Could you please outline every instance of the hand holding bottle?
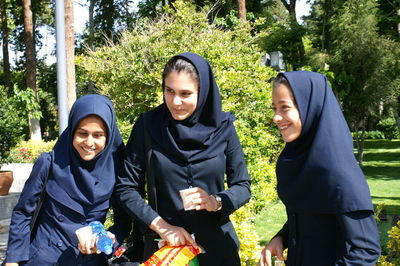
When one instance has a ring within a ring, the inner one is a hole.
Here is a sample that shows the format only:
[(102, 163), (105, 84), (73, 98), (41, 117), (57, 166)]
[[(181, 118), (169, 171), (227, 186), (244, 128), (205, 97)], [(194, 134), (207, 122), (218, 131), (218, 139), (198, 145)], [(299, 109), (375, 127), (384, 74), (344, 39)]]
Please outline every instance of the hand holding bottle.
[(103, 252), (108, 255), (112, 253), (112, 245), (115, 241), (115, 236), (111, 233), (105, 230), (103, 224), (97, 221), (89, 223), (89, 226), (86, 226), (79, 229), (76, 232), (79, 241), (78, 248), (82, 254), (88, 254), (99, 253)]

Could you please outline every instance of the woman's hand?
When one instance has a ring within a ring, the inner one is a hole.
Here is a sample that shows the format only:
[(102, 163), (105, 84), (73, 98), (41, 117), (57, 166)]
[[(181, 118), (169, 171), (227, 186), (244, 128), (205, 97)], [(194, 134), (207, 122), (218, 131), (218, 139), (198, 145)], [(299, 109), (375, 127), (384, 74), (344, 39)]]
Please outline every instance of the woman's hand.
[(195, 241), (187, 231), (182, 227), (175, 226), (171, 225), (165, 221), (165, 220), (160, 217), (156, 217), (158, 218), (154, 219), (150, 226), (150, 228), (158, 234), (162, 239), (166, 241), (167, 245), (171, 246), (192, 245), (197, 248), (198, 247)]
[[(86, 254), (91, 254), (96, 253), (98, 254), (102, 252), (96, 248), (96, 235), (92, 233), (92, 230), (90, 226), (88, 226), (83, 228), (79, 229), (79, 233), (77, 230), (78, 241), (79, 239), (78, 248), (78, 249), (81, 253)], [(115, 235), (110, 232), (107, 231), (107, 235), (111, 238), (113, 243), (115, 243)]]
[(5, 266), (19, 266), (19, 263), (5, 263)]
[(202, 189), (198, 187), (193, 187), (190, 192), (190, 196), (192, 200), (192, 202), (195, 206), (196, 210), (206, 210), (210, 212), (214, 212), (215, 211), (219, 208), (219, 204), (216, 200), (215, 197), (209, 194)]
[(261, 257), (259, 261), (258, 266), (264, 266), (264, 265), (268, 266), (272, 266), (272, 262), (271, 258), (274, 256), (277, 256), (279, 260), (284, 261), (283, 252), (284, 249), (283, 240), (281, 236), (275, 236), (270, 242), (262, 251), (261, 253)]

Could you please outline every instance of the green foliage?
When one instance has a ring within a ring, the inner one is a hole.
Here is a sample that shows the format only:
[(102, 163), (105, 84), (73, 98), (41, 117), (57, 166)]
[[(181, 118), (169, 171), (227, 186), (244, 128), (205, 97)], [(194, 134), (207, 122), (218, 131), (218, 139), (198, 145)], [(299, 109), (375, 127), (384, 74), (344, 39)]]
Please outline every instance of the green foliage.
[(350, 0), (345, 2), (341, 8), (333, 17), (331, 21), (332, 35), (332, 56), (329, 61), (332, 69), (335, 73), (334, 87), (341, 99), (343, 109), (349, 123), (357, 124), (368, 116), (377, 111), (379, 102), (385, 98), (386, 91), (377, 88), (388, 85), (383, 78), (391, 67), (383, 67), (384, 59), (387, 52), (385, 40), (379, 36), (377, 29), (377, 21), (376, 17), (377, 9), (377, 5), (375, 1), (371, 0), (364, 1)]
[(56, 141), (51, 141), (47, 142), (43, 141), (38, 141), (30, 140), (28, 141), (22, 141), (20, 142), (10, 151), (9, 160), (12, 163), (31, 163), (35, 162), (42, 152), (50, 152), (53, 148), (54, 145)]
[[(222, 30), (214, 24), (209, 23), (206, 11), (196, 12), (194, 7), (182, 1), (175, 1), (176, 10), (166, 9), (166, 13), (155, 21), (139, 20), (131, 32), (122, 33), (120, 41), (116, 44), (111, 44), (91, 52), (86, 56), (78, 58), (77, 62), (94, 82), (98, 92), (109, 96), (115, 107), (122, 133), (125, 137), (129, 135), (130, 127), (125, 125), (132, 124), (139, 114), (159, 104), (162, 100), (161, 79), (162, 70), (166, 62), (174, 55), (188, 51), (200, 54), (209, 61), (213, 69), (221, 93), (224, 111), (232, 111), (237, 117), (235, 124), (245, 154), (248, 167), (252, 180), (252, 191), (253, 199), (250, 204), (245, 205), (244, 209), (253, 213), (261, 210), (268, 200), (275, 198), (275, 182), (274, 163), (282, 144), (277, 141), (277, 133), (272, 121), (272, 111), (269, 107), (271, 103), (271, 87), (268, 80), (276, 74), (272, 69), (260, 65), (262, 52), (256, 44), (261, 35), (251, 35), (252, 26), (243, 22), (230, 30)], [(236, 228), (242, 227), (241, 222)], [(257, 252), (254, 248), (250, 252)], [(242, 242), (243, 247), (248, 245)]]
[(239, 253), (242, 265), (256, 265), (259, 258), (259, 253), (254, 251), (260, 250), (259, 244), (258, 246), (259, 240), (258, 236), (253, 229), (253, 216), (251, 212), (250, 212), (248, 208), (239, 208), (232, 216), (231, 214), (231, 219), (241, 244), (240, 253)]
[(400, 138), (400, 133), (395, 120), (395, 119), (390, 117), (379, 121), (377, 126), (378, 130), (379, 130), (384, 134), (385, 138), (390, 139), (396, 139)]
[(389, 249), (389, 254), (386, 256), (381, 256), (377, 264), (379, 266), (392, 266), (399, 265), (400, 263), (400, 221), (398, 221), (397, 224), (392, 227), (388, 232), (390, 239), (387, 245), (388, 251)]
[(383, 132), (376, 130), (372, 131), (366, 131), (365, 134), (364, 138), (367, 139), (385, 139), (385, 136)]
[(6, 93), (6, 89), (2, 86), (0, 86), (0, 97), (2, 100), (0, 106), (0, 166), (3, 164), (8, 162), (8, 157), (11, 149), (17, 144), (21, 137), (20, 131), (22, 131), (20, 119), (17, 114), (18, 114), (17, 109), (14, 107), (12, 99), (7, 97)]

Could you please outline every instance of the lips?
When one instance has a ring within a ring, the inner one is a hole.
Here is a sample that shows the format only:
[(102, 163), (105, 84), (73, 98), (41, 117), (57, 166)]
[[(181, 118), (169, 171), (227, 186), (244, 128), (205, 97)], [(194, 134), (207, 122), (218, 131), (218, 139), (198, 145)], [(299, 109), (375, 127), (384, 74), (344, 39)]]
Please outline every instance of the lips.
[(84, 151), (88, 153), (94, 152), (95, 150), (96, 149), (84, 148), (86, 147), (81, 147), (83, 151)]
[(283, 131), (290, 127), (290, 125), (289, 124), (286, 124), (282, 125), (278, 125), (279, 130), (282, 131)]

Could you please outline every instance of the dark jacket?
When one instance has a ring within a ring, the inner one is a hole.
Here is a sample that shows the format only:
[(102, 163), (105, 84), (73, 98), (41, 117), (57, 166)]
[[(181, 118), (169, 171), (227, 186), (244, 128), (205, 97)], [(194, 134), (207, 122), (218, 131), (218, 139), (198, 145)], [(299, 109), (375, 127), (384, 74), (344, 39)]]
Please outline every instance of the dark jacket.
[[(33, 239), (30, 239), (30, 228), (31, 216), (36, 208), (38, 198), (42, 190), (42, 186), (50, 167), (50, 155), (47, 153), (43, 153), (36, 162), (21, 194), (19, 201), (13, 211), (10, 228), (7, 255), (5, 262), (20, 262), (27, 261), (25, 265), (63, 265), (67, 266), (76, 265), (108, 265), (104, 254), (84, 255), (77, 250), (78, 240), (74, 232), (79, 228), (88, 225), (89, 222), (96, 220), (104, 222), (109, 208), (84, 211), (80, 206), (74, 209), (61, 203), (58, 199), (46, 195), (45, 200), (37, 221), (37, 230)], [(120, 207), (114, 205), (114, 219), (115, 225), (109, 230), (115, 234), (118, 241), (122, 242), (123, 236), (129, 232), (131, 220), (122, 211)], [(53, 178), (50, 174), (49, 178)]]
[(285, 248), (288, 248), (288, 259), (285, 265), (292, 266), (318, 266), (322, 265), (326, 266), (335, 265), (373, 265), (380, 255), (379, 236), (375, 219), (373, 213), (368, 211), (358, 211), (342, 214), (304, 214), (287, 211), (288, 219), (281, 231), (277, 235), (283, 236)]
[[(139, 220), (147, 228), (155, 218), (160, 216), (170, 224), (182, 227), (195, 236), (196, 242), (204, 248), (206, 253), (198, 256), (201, 265), (240, 265), (238, 254), (239, 242), (232, 224), (229, 219), (229, 215), (246, 203), (250, 198), (250, 182), (241, 146), (235, 130), (225, 145), (225, 151), (210, 159), (202, 160), (189, 163), (174, 157), (152, 140), (151, 158), (149, 164), (156, 183), (157, 212), (142, 199), (141, 192), (145, 184), (146, 164), (147, 159), (143, 123), (143, 117), (140, 117), (133, 128), (126, 150), (125, 171), (118, 178), (116, 188), (116, 194), (122, 205), (134, 218)], [(216, 212), (200, 211), (184, 211), (179, 191), (190, 186), (200, 187), (210, 194), (218, 194), (222, 199), (222, 210)], [(224, 177), (225, 173), (228, 190), (224, 186)]]

